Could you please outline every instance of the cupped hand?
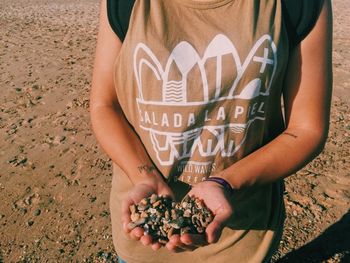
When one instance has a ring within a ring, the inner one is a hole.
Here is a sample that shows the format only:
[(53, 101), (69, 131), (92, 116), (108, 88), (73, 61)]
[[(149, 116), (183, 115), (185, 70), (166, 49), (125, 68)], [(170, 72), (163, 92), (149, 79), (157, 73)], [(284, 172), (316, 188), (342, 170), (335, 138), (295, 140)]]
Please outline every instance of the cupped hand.
[(199, 183), (192, 188), (188, 194), (190, 196), (194, 196), (204, 201), (205, 205), (211, 210), (214, 216), (213, 221), (208, 225), (206, 229), (205, 234), (192, 234), (176, 235), (172, 236), (166, 246), (170, 251), (176, 252), (180, 252), (186, 250), (193, 250), (200, 247), (213, 243), (217, 242), (226, 223), (232, 214), (233, 210), (231, 205), (228, 200), (229, 195), (223, 187), (219, 184), (215, 182), (205, 181), (200, 183)]
[(133, 204), (139, 203), (143, 198), (147, 198), (153, 194), (156, 194), (160, 196), (168, 196), (174, 199), (174, 196), (171, 190), (161, 177), (150, 177), (135, 184), (133, 188), (129, 192), (125, 199), (123, 200), (122, 205), (122, 218), (123, 228), (125, 232), (129, 235), (131, 239), (136, 240), (140, 240), (143, 245), (147, 246), (151, 246), (153, 250), (158, 250), (161, 246), (158, 242), (154, 242), (154, 241), (150, 235), (145, 234), (143, 228), (139, 227), (132, 229), (129, 228), (128, 225), (131, 221), (130, 216), (130, 211), (129, 207)]

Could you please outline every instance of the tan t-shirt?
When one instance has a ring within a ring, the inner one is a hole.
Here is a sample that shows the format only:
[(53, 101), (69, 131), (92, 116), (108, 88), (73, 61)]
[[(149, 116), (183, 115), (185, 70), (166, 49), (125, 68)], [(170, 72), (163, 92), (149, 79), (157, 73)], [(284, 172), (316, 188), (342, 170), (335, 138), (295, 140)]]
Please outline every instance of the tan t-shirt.
[[(282, 21), (281, 2), (277, 0), (260, 1), (256, 0), (140, 0), (135, 2), (128, 31), (115, 66), (115, 82), (118, 98), (126, 117), (137, 133), (154, 163), (163, 175), (179, 200), (183, 197), (192, 185), (228, 167), (271, 140), (281, 132), (284, 127), (280, 101), (284, 73), (288, 56), (288, 44), (286, 32)], [(110, 202), (114, 244), (118, 254), (128, 262), (210, 262), (261, 262), (275, 250), (278, 244), (285, 216), (283, 200), (283, 181), (239, 191), (230, 199), (234, 212), (218, 243), (189, 252), (174, 254), (164, 248), (156, 252), (136, 241), (129, 240), (121, 228), (120, 205), (124, 196), (133, 185), (121, 169), (115, 163)]]

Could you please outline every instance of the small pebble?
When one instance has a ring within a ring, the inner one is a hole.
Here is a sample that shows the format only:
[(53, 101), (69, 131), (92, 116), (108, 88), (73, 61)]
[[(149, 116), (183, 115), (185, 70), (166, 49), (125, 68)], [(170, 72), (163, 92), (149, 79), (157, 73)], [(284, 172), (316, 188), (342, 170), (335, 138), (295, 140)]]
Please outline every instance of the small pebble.
[(35, 217), (36, 216), (39, 216), (41, 214), (41, 210), (40, 209), (36, 209), (34, 212)]

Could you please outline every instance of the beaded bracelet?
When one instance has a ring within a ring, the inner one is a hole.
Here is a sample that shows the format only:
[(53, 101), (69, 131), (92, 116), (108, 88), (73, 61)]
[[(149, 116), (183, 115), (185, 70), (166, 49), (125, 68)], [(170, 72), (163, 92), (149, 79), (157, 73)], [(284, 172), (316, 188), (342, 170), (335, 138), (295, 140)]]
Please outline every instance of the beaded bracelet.
[(205, 181), (210, 181), (215, 182), (219, 184), (226, 190), (231, 194), (233, 194), (234, 193), (236, 189), (232, 188), (232, 186), (224, 179), (220, 177), (216, 177), (212, 176), (214, 177), (209, 177), (204, 180)]

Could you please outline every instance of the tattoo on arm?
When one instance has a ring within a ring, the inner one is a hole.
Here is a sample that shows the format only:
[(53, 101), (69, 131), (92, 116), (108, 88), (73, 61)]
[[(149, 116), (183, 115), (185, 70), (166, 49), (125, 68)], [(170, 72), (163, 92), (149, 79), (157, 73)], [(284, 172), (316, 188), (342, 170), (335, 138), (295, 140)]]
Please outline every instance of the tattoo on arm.
[(154, 166), (146, 165), (141, 165), (143, 166), (139, 166), (137, 167), (140, 173), (142, 173), (144, 171), (148, 173), (149, 173), (156, 169)]
[(285, 132), (282, 134), (287, 135), (288, 135), (294, 138), (295, 140), (298, 136), (291, 133)]

